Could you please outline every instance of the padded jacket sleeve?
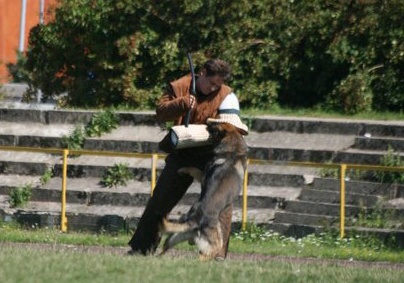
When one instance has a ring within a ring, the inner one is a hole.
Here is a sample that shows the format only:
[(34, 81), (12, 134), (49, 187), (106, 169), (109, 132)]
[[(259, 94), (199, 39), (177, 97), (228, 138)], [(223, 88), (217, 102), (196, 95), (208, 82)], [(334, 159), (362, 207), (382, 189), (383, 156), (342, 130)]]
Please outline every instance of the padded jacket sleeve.
[(163, 122), (172, 121), (176, 121), (181, 120), (181, 117), (184, 116), (189, 109), (190, 105), (189, 101), (190, 101), (189, 95), (177, 96), (173, 90), (170, 84), (166, 89), (163, 95), (160, 99), (157, 104), (156, 111), (156, 116), (158, 121)]

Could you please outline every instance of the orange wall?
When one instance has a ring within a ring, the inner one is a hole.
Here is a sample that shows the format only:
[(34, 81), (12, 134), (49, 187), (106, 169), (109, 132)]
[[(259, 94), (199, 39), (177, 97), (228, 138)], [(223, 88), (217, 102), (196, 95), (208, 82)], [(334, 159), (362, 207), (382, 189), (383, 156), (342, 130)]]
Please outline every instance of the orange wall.
[[(21, 13), (21, 8), (22, 0), (0, 0), (0, 83), (10, 81), (6, 66), (7, 63), (16, 63), (17, 51), (19, 47)], [(24, 50), (26, 50), (28, 42), (28, 37), (30, 29), (39, 23), (40, 17), (40, 0), (27, 0), (25, 33)], [(44, 0), (45, 7), (44, 18), (46, 24), (50, 17), (47, 11), (52, 5), (53, 7), (58, 0)]]

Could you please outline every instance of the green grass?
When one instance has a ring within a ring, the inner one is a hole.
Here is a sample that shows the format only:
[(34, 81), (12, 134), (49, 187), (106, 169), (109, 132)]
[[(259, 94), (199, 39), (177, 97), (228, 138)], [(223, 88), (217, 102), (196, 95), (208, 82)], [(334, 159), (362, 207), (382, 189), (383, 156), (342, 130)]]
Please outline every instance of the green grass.
[[(376, 264), (369, 266), (356, 264), (358, 260), (404, 263), (404, 251), (388, 248), (379, 242), (357, 237), (340, 240), (328, 234), (317, 236), (309, 236), (300, 240), (283, 237), (274, 233), (266, 232), (252, 225), (247, 231), (233, 234), (230, 246), (230, 253), (254, 253), (271, 255), (271, 260), (231, 259), (221, 262), (199, 262), (195, 247), (184, 244), (178, 247), (183, 251), (179, 257), (169, 254), (162, 257), (125, 256), (126, 247), (114, 253), (108, 246), (125, 247), (132, 233), (119, 233), (115, 235), (70, 232), (64, 233), (52, 228), (40, 228), (22, 229), (18, 224), (0, 223), (0, 282), (153, 282), (400, 282), (404, 276), (404, 270), (397, 267)], [(103, 247), (96, 252), (79, 250), (81, 248), (60, 248), (62, 244), (66, 245), (97, 246)], [(335, 261), (307, 261), (297, 259), (307, 257), (321, 259), (349, 259), (343, 265)], [(28, 244), (14, 245), (7, 245), (8, 242), (19, 243), (47, 243), (49, 248), (43, 249)], [(280, 261), (273, 256), (283, 256)]]
[[(269, 232), (256, 226), (251, 226), (248, 231), (242, 232), (234, 233), (231, 238), (229, 250), (234, 253), (256, 253), (260, 254), (299, 257), (371, 261), (384, 261), (398, 263), (404, 263), (404, 250), (400, 250), (394, 247), (390, 247), (371, 237), (365, 237), (357, 235), (341, 239), (337, 236), (326, 233), (318, 236), (310, 235), (300, 239), (285, 237), (276, 233)], [(90, 246), (104, 246), (127, 247), (127, 243), (131, 237), (131, 233), (119, 233), (115, 235), (99, 233), (99, 234), (71, 232), (65, 233), (53, 228), (33, 229), (21, 229), (17, 224), (10, 224), (0, 223), (0, 242), (44, 243), (53, 244), (87, 245)], [(191, 250), (196, 252), (195, 247), (187, 244), (183, 244), (178, 246), (181, 250)]]
[(0, 254), (0, 279), (1, 283), (16, 282), (39, 282), (43, 283), (50, 282), (400, 282), (404, 275), (404, 270), (392, 269), (384, 267), (377, 267), (357, 268), (354, 264), (350, 267), (318, 263), (306, 263), (291, 261), (278, 262), (271, 261), (230, 260), (222, 262), (200, 262), (190, 256), (174, 257), (133, 257), (107, 253), (84, 253), (71, 250), (67, 251), (58, 251), (54, 250), (46, 251), (21, 247), (2, 247)]

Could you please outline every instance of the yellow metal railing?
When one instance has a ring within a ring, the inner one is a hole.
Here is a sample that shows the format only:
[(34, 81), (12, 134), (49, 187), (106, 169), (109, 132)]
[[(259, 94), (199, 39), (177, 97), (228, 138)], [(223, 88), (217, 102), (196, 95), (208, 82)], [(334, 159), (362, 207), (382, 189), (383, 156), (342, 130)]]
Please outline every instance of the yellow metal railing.
[(68, 220), (66, 216), (66, 202), (67, 180), (67, 171), (68, 155), (84, 155), (101, 156), (122, 157), (126, 157), (131, 158), (135, 157), (140, 158), (152, 158), (151, 191), (151, 196), (155, 185), (156, 175), (157, 161), (159, 157), (164, 157), (164, 155), (153, 154), (143, 153), (128, 153), (122, 152), (102, 151), (80, 150), (57, 149), (53, 148), (36, 148), (28, 147), (6, 146), (0, 146), (0, 150), (5, 151), (29, 152), (38, 153), (58, 154), (63, 156), (62, 171), (62, 180), (61, 203), (61, 213), (60, 228), (62, 232), (66, 232)]
[(67, 183), (66, 185), (67, 177), (67, 160), (69, 152), (69, 151), (70, 150), (67, 149), (63, 150), (63, 157), (62, 184), (61, 203), (61, 229), (62, 233), (67, 231), (67, 226), (66, 207), (66, 197)]
[[(351, 169), (355, 169), (377, 171), (404, 172), (404, 166), (383, 166), (371, 165), (349, 164), (324, 163), (306, 162), (284, 161), (277, 161), (254, 159), (249, 159), (248, 162), (250, 164), (270, 164), (286, 166), (312, 167), (323, 168), (331, 168), (340, 169), (340, 238), (343, 238), (345, 235), (345, 182), (346, 170)], [(247, 184), (246, 179), (244, 183), (243, 198), (242, 225), (242, 228), (245, 229), (246, 225), (247, 201), (246, 188)]]
[[(244, 176), (242, 196), (242, 229), (245, 230), (247, 221), (248, 177), (248, 165), (255, 164), (270, 164), (286, 166), (314, 167), (321, 168), (333, 168), (340, 169), (340, 236), (342, 239), (345, 235), (345, 178), (347, 169), (356, 169), (378, 171), (404, 172), (404, 167), (366, 165), (352, 164), (338, 164), (324, 163), (306, 162), (284, 161), (275, 161), (255, 159), (248, 159)], [(151, 188), (150, 193), (152, 196), (156, 181), (156, 175), (158, 158), (164, 158), (165, 154), (147, 153), (130, 153), (106, 151), (76, 150), (45, 148), (18, 147), (12, 146), (0, 146), (0, 150), (7, 151), (17, 151), (59, 154), (63, 156), (62, 184), (61, 201), (61, 231), (66, 232), (67, 230), (66, 204), (67, 166), (68, 155), (81, 155), (104, 156), (124, 157), (151, 158)]]

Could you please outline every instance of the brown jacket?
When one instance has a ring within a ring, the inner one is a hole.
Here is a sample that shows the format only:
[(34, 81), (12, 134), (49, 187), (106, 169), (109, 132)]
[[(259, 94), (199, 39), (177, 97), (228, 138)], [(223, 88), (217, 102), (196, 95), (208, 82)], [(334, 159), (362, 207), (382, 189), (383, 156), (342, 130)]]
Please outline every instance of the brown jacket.
[[(179, 125), (184, 124), (184, 121), (186, 114), (190, 107), (189, 99), (191, 84), (191, 76), (188, 75), (170, 83), (168, 88), (160, 99), (157, 105), (156, 112), (157, 119), (161, 122), (173, 121), (175, 125)], [(205, 124), (208, 118), (214, 118), (217, 116), (218, 108), (227, 95), (231, 93), (231, 88), (226, 85), (222, 85), (217, 91), (207, 96), (203, 95), (196, 95), (196, 100), (194, 108), (192, 110), (189, 123), (192, 124)]]

